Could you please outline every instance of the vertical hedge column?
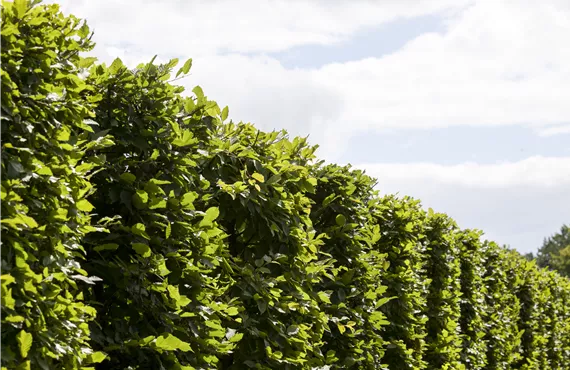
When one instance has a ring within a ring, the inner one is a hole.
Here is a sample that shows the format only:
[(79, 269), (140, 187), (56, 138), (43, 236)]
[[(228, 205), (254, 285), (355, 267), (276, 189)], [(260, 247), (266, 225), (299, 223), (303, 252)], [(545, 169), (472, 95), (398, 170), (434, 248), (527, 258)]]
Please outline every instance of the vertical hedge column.
[(537, 270), (534, 267), (534, 263), (530, 263), (526, 261), (521, 261), (521, 275), (522, 283), (518, 291), (518, 298), (520, 302), (520, 310), (519, 330), (524, 331), (521, 340), (522, 357), (519, 361), (515, 363), (515, 368), (524, 369), (540, 369), (541, 346), (543, 339), (540, 334), (540, 315), (542, 307), (538, 301), (540, 293), (538, 290), (538, 280), (540, 277)]
[(329, 317), (329, 326), (323, 337), (324, 345), (322, 350), (327, 355), (327, 364), (339, 368), (348, 368), (356, 366), (367, 369), (381, 368), (385, 349), (382, 332), (383, 326), (388, 323), (383, 313), (378, 310), (388, 300), (385, 295), (386, 286), (379, 283), (384, 274), (385, 256), (373, 247), (380, 237), (379, 227), (371, 222), (370, 204), (373, 180), (359, 171), (334, 165), (317, 168), (318, 180), (317, 192), (310, 196), (314, 202), (311, 212), (314, 226), (317, 231), (326, 235), (322, 249), (323, 253), (331, 256), (334, 260), (333, 275), (315, 288), (331, 297), (321, 305)]
[[(536, 299), (539, 314), (537, 335), (538, 339), (537, 343), (537, 347), (546, 349), (547, 348), (553, 334), (550, 330), (552, 320), (549, 314), (549, 307), (554, 301), (550, 285), (546, 270), (542, 270), (538, 276), (536, 281), (538, 296)], [(538, 369), (549, 369), (553, 368), (550, 359), (548, 350), (539, 350), (539, 355), (537, 361)]]
[(466, 230), (458, 234), (457, 241), (459, 245), (461, 254), (460, 258), (461, 266), (461, 307), (460, 324), (462, 339), (462, 344), (461, 361), (467, 370), (485, 369), (487, 362), (486, 356), (487, 344), (484, 340), (487, 309), (485, 302), (486, 287), (484, 283), (483, 278), (485, 271), (485, 251), (480, 239), (482, 233), (474, 230)]
[(515, 362), (521, 358), (520, 337), (522, 333), (518, 328), (520, 309), (519, 300), (516, 295), (520, 285), (520, 276), (509, 261), (505, 250), (492, 242), (485, 242), (486, 262), (484, 280), (486, 287), (485, 307), (487, 307), (485, 340), (487, 344), (487, 369), (499, 369), (503, 370), (510, 369)]
[(561, 290), (560, 294), (561, 308), (558, 314), (560, 321), (560, 327), (561, 325), (560, 334), (560, 347), (558, 347), (564, 360), (563, 364), (568, 363), (568, 359), (570, 359), (570, 335), (567, 334), (570, 333), (570, 281), (567, 279), (559, 277), (558, 279), (560, 288)]
[[(106, 159), (103, 170), (92, 178), (98, 189), (93, 202), (101, 223), (105, 222), (109, 233), (99, 233), (87, 239), (90, 245), (86, 270), (99, 272), (102, 280), (88, 297), (98, 303), (98, 325), (94, 326), (92, 338), (95, 346), (109, 353), (110, 358), (101, 368), (126, 368), (134, 363), (154, 368), (176, 368), (185, 367), (216, 368), (221, 355), (233, 349), (238, 338), (233, 320), (239, 308), (221, 297), (232, 283), (223, 261), (228, 255), (223, 242), (224, 235), (217, 222), (220, 210), (210, 203), (210, 183), (200, 176), (198, 165), (209, 160), (204, 151), (220, 114), (220, 108), (206, 100), (199, 88), (195, 89), (196, 97), (182, 98), (179, 94), (183, 89), (165, 83), (178, 60), (173, 60), (164, 65), (144, 64), (131, 71), (118, 58), (109, 67), (95, 66), (90, 69), (89, 79), (103, 98), (97, 107), (98, 135), (108, 132), (115, 136), (116, 146), (96, 153), (101, 160)], [(187, 61), (177, 74), (188, 74), (191, 61)]]
[(98, 229), (91, 225), (90, 214), (93, 208), (87, 199), (95, 190), (88, 178), (99, 165), (90, 156), (92, 150), (112, 145), (112, 141), (102, 134), (97, 142), (92, 141), (90, 121), (93, 115), (93, 101), (85, 101), (84, 96), (91, 88), (79, 77), (80, 67), (86, 63), (77, 53), (92, 50), (93, 44), (88, 40), (89, 28), (74, 17), (67, 17), (60, 13), (57, 5), (29, 7), (28, 1), (2, 2), (1, 62), (2, 140), (1, 168), (2, 300), (2, 367), (12, 369), (76, 369), (102, 359), (105, 354), (91, 353), (89, 323), (95, 317), (95, 309), (84, 302), (82, 288), (94, 284), (98, 279), (87, 274), (82, 265), (85, 254), (82, 238), (88, 233)]
[(563, 327), (563, 312), (564, 314), (563, 300), (561, 295), (564, 283), (564, 279), (559, 277), (556, 273), (547, 271), (545, 281), (550, 292), (550, 298), (545, 303), (545, 313), (547, 320), (544, 330), (549, 334), (548, 342), (546, 346), (548, 349), (547, 354), (550, 367), (554, 369), (559, 369), (564, 365), (563, 350)]
[(460, 302), (461, 293), (460, 278), (461, 270), (456, 226), (453, 221), (443, 214), (434, 214), (430, 211), (427, 222), (425, 243), (426, 247), (426, 277), (431, 280), (425, 311), (428, 318), (427, 324), (426, 349), (425, 359), (429, 369), (458, 369), (460, 364), (461, 342), (459, 319), (461, 313)]
[(226, 298), (239, 302), (242, 308), (237, 316), (242, 324), (237, 328), (243, 336), (234, 352), (223, 359), (223, 367), (233, 369), (257, 368), (262, 369), (286, 369), (307, 368), (324, 365), (325, 358), (320, 349), (323, 344), (321, 339), (328, 321), (319, 305), (330, 300), (331, 292), (317, 292), (314, 287), (321, 283), (329, 271), (330, 260), (318, 258), (324, 240), (315, 231), (309, 216), (311, 203), (307, 195), (315, 192), (316, 180), (309, 171), (308, 163), (313, 159), (314, 148), (309, 146), (306, 140), (297, 138), (291, 141), (283, 132), (263, 133), (250, 124), (228, 124), (219, 128), (210, 142), (211, 159), (202, 166), (202, 174), (215, 188), (211, 199), (220, 209), (221, 224), (228, 235), (226, 242), (231, 255), (230, 263), (236, 283), (228, 292)]
[(427, 320), (424, 311), (427, 293), (426, 287), (430, 280), (423, 274), (424, 264), (424, 250), (421, 243), (424, 236), (425, 213), (421, 209), (418, 201), (407, 198), (400, 200), (393, 196), (387, 196), (380, 200), (374, 212), (376, 221), (380, 228), (381, 237), (377, 244), (378, 250), (387, 254), (388, 267), (381, 284), (387, 286), (386, 296), (396, 298), (383, 305), (382, 310), (388, 318), (389, 323), (386, 327), (383, 335), (388, 344), (383, 362), (392, 370), (401, 369), (412, 369), (417, 370), (426, 368), (426, 364), (423, 358), (425, 347), (425, 324)]

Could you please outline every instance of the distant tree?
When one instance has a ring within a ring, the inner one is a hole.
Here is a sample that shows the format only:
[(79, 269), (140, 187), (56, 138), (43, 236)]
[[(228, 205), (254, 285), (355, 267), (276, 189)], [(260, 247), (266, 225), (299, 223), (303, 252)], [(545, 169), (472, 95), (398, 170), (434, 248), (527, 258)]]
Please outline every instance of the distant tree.
[(552, 254), (552, 267), (556, 270), (562, 275), (566, 276), (570, 276), (570, 243), (566, 248), (560, 250), (558, 254)]
[[(537, 265), (541, 267), (546, 267), (555, 270), (563, 271), (564, 268), (568, 269), (569, 267), (563, 267), (570, 263), (570, 225), (563, 225), (560, 230), (560, 232), (555, 234), (551, 237), (545, 238), (542, 246), (538, 251), (536, 257)], [(562, 270), (558, 269), (562, 268)]]

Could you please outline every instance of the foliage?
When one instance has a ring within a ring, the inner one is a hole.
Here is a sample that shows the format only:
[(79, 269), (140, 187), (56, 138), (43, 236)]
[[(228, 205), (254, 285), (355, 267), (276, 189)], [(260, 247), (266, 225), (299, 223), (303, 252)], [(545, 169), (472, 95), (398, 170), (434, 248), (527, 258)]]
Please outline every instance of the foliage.
[[(97, 214), (96, 222), (105, 223), (108, 232), (94, 234), (87, 238), (87, 261), (83, 267), (89, 272), (97, 273), (103, 281), (84, 295), (97, 304), (97, 324), (92, 327), (93, 347), (109, 354), (110, 360), (101, 367), (125, 368), (134, 362), (141, 364), (140, 368), (172, 368), (177, 366), (216, 367), (219, 355), (233, 350), (237, 338), (227, 335), (239, 308), (222, 297), (232, 283), (226, 267), (228, 254), (223, 242), (225, 235), (216, 222), (221, 212), (212, 201), (212, 187), (200, 174), (199, 165), (210, 160), (207, 150), (211, 130), (220, 113), (219, 108), (200, 94), (196, 98), (179, 96), (182, 89), (165, 83), (177, 61), (159, 67), (149, 63), (130, 71), (117, 59), (109, 66), (95, 65), (90, 68), (88, 81), (102, 98), (95, 110), (97, 127), (92, 140), (111, 132), (115, 141), (115, 146), (95, 152), (103, 163), (101, 170), (91, 178), (98, 190), (91, 200)], [(183, 66), (180, 74), (188, 73)]]
[(213, 191), (211, 200), (220, 210), (220, 223), (228, 235), (225, 245), (230, 255), (231, 276), (235, 283), (228, 291), (226, 297), (239, 303), (241, 308), (238, 316), (241, 324), (237, 329), (241, 338), (235, 351), (223, 359), (223, 368), (240, 369), (248, 368), (269, 369), (279, 368), (288, 369), (314, 367), (324, 364), (325, 358), (321, 351), (323, 333), (327, 326), (327, 318), (320, 306), (327, 296), (325, 292), (316, 291), (314, 287), (324, 279), (330, 267), (330, 258), (321, 258), (322, 235), (316, 234), (309, 216), (310, 202), (307, 193), (313, 192), (317, 181), (310, 174), (308, 164), (312, 159), (315, 148), (309, 147), (305, 139), (288, 140), (284, 132), (262, 133), (249, 124), (229, 124), (215, 128), (208, 151), (211, 159), (201, 167), (201, 172)]
[(553, 254), (552, 257), (551, 264), (552, 268), (560, 274), (564, 276), (570, 277), (570, 244), (564, 248), (559, 250), (557, 254)]
[[(460, 229), (449, 216), (423, 210), (418, 200), (378, 195), (374, 181), (360, 170), (316, 161), (315, 149), (303, 138), (290, 139), (284, 131), (263, 133), (250, 124), (228, 122), (229, 110), (208, 99), (199, 86), (184, 95), (184, 89), (171, 83), (177, 59), (157, 66), (153, 60), (130, 70), (118, 59), (108, 66), (77, 54), (92, 49), (88, 27), (72, 16), (63, 16), (56, 5), (42, 6), (21, 0), (3, 5), (2, 12), (2, 367), (8, 369), (379, 369), (561, 369), (570, 361), (570, 280), (491, 242), (481, 240), (481, 232)], [(557, 248), (549, 266), (568, 269), (564, 229), (546, 243)], [(174, 76), (187, 77), (193, 61), (187, 60)]]
[(428, 318), (426, 325), (427, 330), (425, 359), (428, 368), (449, 369), (455, 369), (459, 367), (459, 357), (461, 349), (460, 324), (460, 300), (461, 296), (460, 277), (461, 273), (459, 255), (460, 249), (457, 245), (457, 227), (453, 221), (443, 214), (435, 214), (430, 210), (426, 224), (426, 254), (427, 260), (425, 268), (426, 276), (430, 281), (426, 305), (424, 309)]
[(519, 269), (513, 266), (521, 263), (521, 259), (516, 257), (516, 253), (509, 252), (492, 242), (484, 242), (485, 253), (483, 281), (486, 287), (484, 300), (486, 329), (484, 339), (487, 348), (486, 355), (487, 364), (485, 369), (510, 369), (512, 364), (521, 359), (521, 337), (523, 333), (521, 330), (525, 322), (520, 320), (521, 303), (517, 294), (520, 290), (521, 281), (518, 273)]
[(425, 369), (427, 365), (424, 358), (427, 315), (423, 310), (426, 304), (427, 290), (431, 280), (425, 278), (424, 268), (425, 264), (425, 245), (423, 241), (425, 237), (425, 226), (426, 214), (421, 210), (419, 202), (410, 198), (398, 199), (394, 196), (387, 196), (376, 200), (373, 212), (375, 221), (379, 226), (381, 236), (375, 247), (387, 254), (386, 272), (382, 277), (382, 284), (387, 286), (386, 296), (396, 298), (387, 302), (382, 308), (389, 322), (383, 334), (387, 344), (384, 362), (388, 364), (388, 369)]
[(380, 227), (374, 223), (371, 209), (376, 203), (373, 180), (361, 171), (335, 165), (316, 166), (318, 184), (315, 194), (310, 196), (314, 203), (310, 213), (315, 229), (325, 234), (322, 250), (324, 255), (332, 257), (334, 261), (332, 271), (324, 282), (315, 287), (319, 292), (324, 292), (327, 298), (321, 302), (329, 319), (328, 330), (324, 331), (323, 339), (324, 343), (322, 351), (326, 353), (326, 364), (334, 368), (348, 368), (356, 366), (360, 368), (373, 369), (383, 368), (382, 360), (385, 350), (383, 331), (388, 322), (380, 308), (390, 300), (386, 295), (387, 286), (378, 283), (388, 266), (385, 253), (380, 253), (376, 245), (380, 237)]
[[(570, 247), (570, 225), (563, 225), (560, 229), (560, 231), (549, 237), (544, 239), (543, 245), (539, 249), (536, 256), (536, 262), (539, 267), (546, 267), (555, 270), (566, 276), (570, 276), (567, 266), (570, 262), (568, 262), (568, 247)], [(563, 253), (562, 251), (566, 249)]]
[(457, 235), (457, 243), (459, 243), (460, 253), (459, 257), (461, 270), (460, 277), (461, 294), (460, 305), (460, 331), (462, 338), (461, 363), (465, 365), (466, 370), (484, 368), (487, 362), (487, 342), (483, 340), (485, 333), (488, 309), (485, 303), (485, 296), (488, 292), (484, 279), (485, 268), (486, 246), (480, 241), (481, 233), (475, 230), (465, 230)]
[(12, 369), (33, 369), (76, 368), (101, 359), (102, 354), (90, 354), (88, 323), (95, 317), (95, 309), (85, 303), (82, 288), (96, 283), (99, 279), (88, 275), (81, 265), (86, 253), (81, 238), (98, 228), (92, 225), (89, 215), (93, 207), (86, 198), (95, 191), (90, 179), (98, 165), (92, 151), (114, 144), (106, 135), (95, 141), (90, 138), (94, 103), (97, 97), (92, 91), (92, 87), (79, 77), (79, 65), (86, 63), (77, 53), (90, 50), (93, 45), (89, 40), (89, 28), (73, 16), (63, 16), (56, 6), (37, 7), (25, 1), (2, 4), (1, 60), (2, 140), (1, 225), (2, 241), (2, 365)]

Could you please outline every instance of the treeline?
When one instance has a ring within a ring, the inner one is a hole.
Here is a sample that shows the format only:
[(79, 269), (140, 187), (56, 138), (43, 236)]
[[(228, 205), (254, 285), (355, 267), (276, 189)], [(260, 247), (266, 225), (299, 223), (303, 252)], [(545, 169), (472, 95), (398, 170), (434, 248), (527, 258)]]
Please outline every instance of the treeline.
[(228, 122), (228, 108), (222, 109), (196, 86), (190, 96), (181, 95), (184, 89), (167, 82), (190, 72), (190, 59), (174, 74), (176, 59), (160, 66), (151, 62), (130, 70), (118, 58), (109, 67), (81, 54), (92, 49), (89, 27), (74, 17), (61, 14), (57, 5), (42, 6), (22, 1), (2, 4), (1, 62), (2, 138), (1, 224), (2, 238), (2, 367), (9, 369), (510, 369), (565, 369), (570, 361), (570, 281), (491, 242), (482, 241), (479, 231), (462, 230), (446, 215), (423, 210), (417, 200), (378, 195), (374, 180), (358, 170), (317, 161), (315, 148), (301, 138), (289, 139), (285, 132), (263, 133), (250, 124)]
[(562, 225), (559, 232), (549, 237), (544, 239), (542, 246), (538, 250), (536, 256), (532, 253), (525, 254), (525, 258), (529, 260), (536, 260), (537, 266), (555, 271), (563, 276), (570, 277), (570, 225)]

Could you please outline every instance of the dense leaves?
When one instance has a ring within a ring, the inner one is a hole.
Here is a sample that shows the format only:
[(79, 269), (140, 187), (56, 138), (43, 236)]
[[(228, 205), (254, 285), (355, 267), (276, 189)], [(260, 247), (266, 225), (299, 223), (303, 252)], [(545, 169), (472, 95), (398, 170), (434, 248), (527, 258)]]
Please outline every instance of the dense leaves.
[(327, 364), (334, 368), (349, 368), (355, 366), (370, 369), (382, 369), (385, 346), (382, 333), (388, 322), (384, 314), (380, 309), (389, 299), (385, 294), (387, 287), (379, 283), (388, 265), (385, 254), (381, 253), (375, 245), (380, 238), (380, 227), (373, 222), (373, 216), (370, 211), (375, 203), (374, 181), (360, 171), (334, 165), (317, 166), (316, 172), (318, 183), (315, 194), (311, 196), (314, 204), (311, 210), (311, 217), (317, 230), (325, 234), (322, 250), (325, 255), (333, 258), (334, 263), (331, 272), (323, 282), (314, 288), (326, 294), (322, 307), (329, 318), (329, 326), (323, 336), (323, 349), (327, 357)]
[(177, 70), (177, 59), (158, 65), (153, 61), (129, 69), (119, 58), (108, 66), (78, 55), (93, 48), (88, 27), (72, 16), (63, 16), (56, 5), (43, 6), (23, 0), (3, 4), (2, 11), (2, 367), (8, 369), (387, 369), (562, 369), (570, 360), (570, 280), (555, 273), (541, 269), (517, 254), (482, 239), (478, 230), (462, 230), (446, 215), (423, 210), (418, 200), (378, 195), (374, 181), (360, 170), (316, 161), (315, 149), (303, 138), (290, 139), (284, 131), (265, 133), (250, 124), (228, 122), (229, 110), (208, 99), (199, 86), (188, 92), (168, 81), (187, 76), (193, 63), (190, 58)]
[(381, 236), (375, 247), (381, 251), (388, 254), (386, 266), (387, 270), (382, 277), (382, 284), (387, 286), (386, 296), (395, 298), (386, 303), (382, 308), (389, 321), (383, 335), (387, 342), (385, 358), (384, 362), (388, 364), (389, 369), (424, 369), (427, 365), (424, 358), (427, 316), (424, 311), (427, 295), (427, 290), (430, 280), (425, 278), (424, 270), (425, 264), (425, 230), (426, 214), (421, 209), (418, 201), (408, 198), (400, 200), (393, 196), (388, 196), (378, 200), (373, 210), (375, 221), (379, 226)]
[(116, 145), (95, 153), (105, 162), (92, 181), (98, 189), (91, 201), (97, 213), (96, 223), (111, 218), (105, 225), (109, 232), (94, 234), (86, 238), (88, 257), (84, 267), (88, 272), (98, 272), (103, 281), (84, 295), (97, 304), (97, 324), (93, 328), (93, 345), (111, 355), (106, 367), (125, 368), (134, 361), (146, 369), (178, 366), (215, 367), (220, 353), (226, 353), (235, 347), (235, 341), (227, 336), (226, 321), (231, 322), (237, 308), (221, 298), (230, 285), (230, 278), (224, 266), (228, 254), (223, 242), (224, 234), (216, 222), (221, 211), (212, 203), (212, 186), (201, 176), (199, 165), (210, 160), (207, 151), (210, 132), (219, 109), (201, 96), (196, 99), (179, 97), (182, 89), (164, 83), (176, 61), (163, 66), (147, 64), (130, 71), (118, 59), (109, 66), (92, 66), (88, 80), (102, 98), (95, 110), (96, 137), (112, 132)]
[[(555, 271), (565, 276), (570, 276), (570, 225), (563, 225), (559, 232), (545, 239), (536, 256), (536, 264), (541, 267), (546, 267)], [(531, 261), (534, 257), (532, 253), (525, 255)]]
[(97, 314), (94, 308), (84, 303), (83, 287), (92, 285), (101, 279), (89, 275), (80, 265), (86, 254), (82, 239), (86, 234), (98, 230), (92, 223), (89, 215), (93, 208), (87, 198), (94, 190), (90, 177), (100, 162), (93, 156), (93, 151), (113, 144), (112, 140), (102, 134), (97, 141), (91, 138), (93, 109), (97, 96), (79, 74), (79, 65), (86, 63), (77, 53), (92, 49), (87, 26), (76, 18), (63, 16), (56, 6), (32, 7), (25, 1), (3, 4), (1, 41), (2, 159), (1, 207), (2, 259), (2, 365), (10, 368), (35, 369), (76, 368), (101, 356), (91, 354), (88, 322)]

